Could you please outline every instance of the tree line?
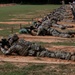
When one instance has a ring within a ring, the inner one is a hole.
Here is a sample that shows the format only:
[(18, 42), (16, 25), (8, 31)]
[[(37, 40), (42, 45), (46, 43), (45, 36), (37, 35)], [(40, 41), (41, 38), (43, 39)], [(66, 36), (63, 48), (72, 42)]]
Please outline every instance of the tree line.
[[(14, 3), (27, 4), (60, 4), (62, 0), (0, 0), (0, 3)], [(72, 0), (64, 0), (66, 3), (74, 1)]]

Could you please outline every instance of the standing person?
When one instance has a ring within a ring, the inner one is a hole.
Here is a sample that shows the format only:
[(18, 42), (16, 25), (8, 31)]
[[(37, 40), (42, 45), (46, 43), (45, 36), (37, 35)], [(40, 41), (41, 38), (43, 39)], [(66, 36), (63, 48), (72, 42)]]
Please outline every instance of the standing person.
[(75, 4), (75, 1), (73, 0), (73, 4)]
[(65, 2), (66, 1), (62, 0), (62, 5), (65, 10)]
[(62, 5), (65, 6), (65, 4), (64, 0), (62, 0)]
[(73, 21), (75, 21), (75, 5), (74, 4), (69, 2), (71, 9), (73, 16)]

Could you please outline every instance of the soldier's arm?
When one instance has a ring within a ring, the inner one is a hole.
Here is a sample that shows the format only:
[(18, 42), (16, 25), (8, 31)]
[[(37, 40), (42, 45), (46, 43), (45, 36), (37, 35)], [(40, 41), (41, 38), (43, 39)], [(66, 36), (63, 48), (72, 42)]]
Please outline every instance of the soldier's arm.
[(1, 47), (1, 52), (6, 55), (10, 55), (15, 52), (15, 46), (11, 46), (7, 51), (6, 49)]
[(52, 24), (53, 27), (57, 27), (63, 29), (65, 29), (65, 26), (57, 24)]
[(56, 27), (60, 27), (59, 26), (58, 24), (52, 24), (52, 26)]
[(10, 53), (10, 48), (7, 52), (4, 48), (1, 48), (1, 52), (6, 55), (9, 55)]

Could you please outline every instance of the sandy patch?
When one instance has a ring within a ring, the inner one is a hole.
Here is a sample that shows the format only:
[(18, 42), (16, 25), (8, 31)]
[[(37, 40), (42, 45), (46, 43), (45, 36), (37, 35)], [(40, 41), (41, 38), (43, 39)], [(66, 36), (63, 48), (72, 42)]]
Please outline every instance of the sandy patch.
[[(34, 57), (30, 56), (32, 57), (26, 56), (28, 57), (20, 56), (8, 56), (0, 55), (0, 61), (2, 62), (6, 62), (19, 63), (44, 63), (55, 64), (75, 64), (75, 62), (71, 61), (64, 60), (52, 58), (43, 57), (45, 58), (41, 57)], [(64, 63), (64, 62), (65, 62), (66, 63)]]
[(23, 34), (19, 34), (19, 37), (24, 39), (28, 41), (32, 41), (43, 42), (49, 42), (47, 43), (56, 42), (61, 42), (69, 40), (73, 40), (69, 38), (64, 38), (51, 36), (35, 36)]
[(0, 22), (0, 24), (30, 24), (32, 22), (28, 22), (21, 21), (17, 22)]

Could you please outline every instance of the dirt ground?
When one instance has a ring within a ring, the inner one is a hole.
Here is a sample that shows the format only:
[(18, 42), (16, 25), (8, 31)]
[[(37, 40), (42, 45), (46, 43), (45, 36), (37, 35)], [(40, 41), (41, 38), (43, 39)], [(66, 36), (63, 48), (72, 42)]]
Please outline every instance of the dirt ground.
[(6, 62), (19, 63), (45, 63), (52, 64), (50, 63), (57, 64), (75, 64), (75, 62), (71, 61), (64, 60), (51, 58), (43, 57), (45, 58), (41, 57), (32, 57), (26, 56), (28, 57), (18, 56), (7, 56), (1, 55), (0, 58), (0, 62)]
[(0, 22), (0, 24), (10, 24), (8, 25), (17, 24), (28, 24), (32, 22), (19, 21), (17, 22), (11, 21), (13, 22)]

